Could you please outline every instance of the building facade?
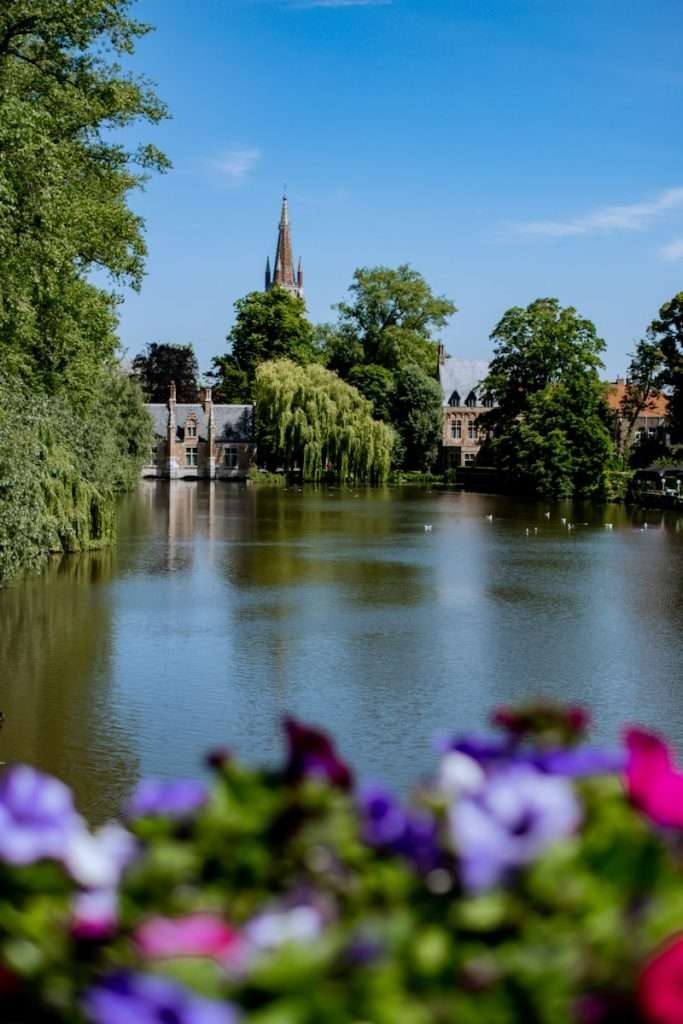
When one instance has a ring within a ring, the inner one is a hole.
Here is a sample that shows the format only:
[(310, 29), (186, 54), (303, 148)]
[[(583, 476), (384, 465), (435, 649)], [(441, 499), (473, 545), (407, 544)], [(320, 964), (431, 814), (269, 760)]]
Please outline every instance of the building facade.
[(492, 402), (484, 398), (481, 386), (488, 373), (487, 361), (465, 360), (446, 357), (444, 347), (439, 346), (438, 372), (443, 398), (442, 462), (445, 469), (474, 465), (485, 435), (477, 421), (482, 414), (492, 407)]
[(653, 395), (635, 421), (631, 437), (626, 437), (629, 427), (628, 417), (624, 415), (624, 404), (628, 397), (628, 382), (621, 377), (607, 385), (607, 402), (614, 415), (615, 443), (619, 451), (645, 440), (658, 440), (666, 443), (668, 436), (667, 424), (668, 408), (668, 400), (666, 395), (659, 393)]
[(269, 257), (267, 261), (265, 275), (265, 291), (269, 291), (274, 286), (278, 286), (302, 298), (304, 294), (304, 283), (303, 266), (300, 258), (295, 272), (288, 206), (288, 200), (285, 194), (282, 204), (275, 258), (272, 271)]
[(203, 388), (200, 403), (176, 403), (176, 387), (172, 383), (167, 403), (152, 403), (145, 405), (154, 423), (155, 442), (149, 461), (142, 469), (143, 477), (198, 479), (245, 479), (255, 459), (255, 447), (253, 421), (253, 406), (214, 404), (210, 387)]

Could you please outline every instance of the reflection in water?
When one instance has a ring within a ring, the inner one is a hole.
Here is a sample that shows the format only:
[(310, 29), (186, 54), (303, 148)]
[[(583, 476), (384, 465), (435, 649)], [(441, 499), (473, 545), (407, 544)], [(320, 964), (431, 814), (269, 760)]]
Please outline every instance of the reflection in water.
[[(0, 593), (0, 654), (4, 671), (0, 704), (8, 719), (0, 741), (1, 757), (28, 760), (62, 775), (75, 785), (80, 806), (98, 818), (114, 809), (139, 773), (195, 774), (205, 748), (224, 741), (249, 760), (271, 760), (280, 750), (278, 720), (285, 710), (331, 728), (362, 775), (382, 776), (405, 788), (433, 763), (432, 738), (437, 731), (481, 728), (491, 704), (543, 693), (593, 706), (603, 739), (615, 740), (620, 721), (637, 719), (662, 728), (683, 746), (680, 664), (683, 651), (683, 532), (675, 515), (584, 505), (533, 503), (486, 496), (414, 490), (265, 489), (215, 483), (148, 481), (121, 505), (117, 551), (65, 559), (36, 581)], [(560, 522), (563, 515), (578, 525), (570, 535)]]

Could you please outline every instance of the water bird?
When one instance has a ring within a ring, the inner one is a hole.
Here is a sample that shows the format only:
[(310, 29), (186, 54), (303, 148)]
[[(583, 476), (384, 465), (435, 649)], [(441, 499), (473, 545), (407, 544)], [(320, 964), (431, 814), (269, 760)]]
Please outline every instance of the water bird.
[(567, 521), (568, 520), (564, 517), (561, 517), (560, 522), (561, 520), (562, 525), (566, 525)]
[(544, 511), (544, 516), (546, 519), (550, 519), (551, 512), (547, 511), (545, 513)]
[(485, 518), (487, 521), (492, 522), (494, 517), (493, 516), (492, 512), (491, 514), (486, 514)]
[(431, 532), (433, 528), (432, 524), (424, 524), (424, 531), (427, 532)]
[(613, 528), (613, 524), (611, 523), (606, 523), (605, 525), (605, 529), (608, 530), (612, 530)]
[(534, 527), (534, 535), (537, 535), (538, 533), (538, 527)]
[(530, 532), (529, 528), (527, 527), (525, 531), (525, 533), (528, 537), (529, 536)]
[(643, 525), (643, 530), (647, 530), (648, 528), (648, 524), (646, 521)]
[(575, 527), (573, 523), (569, 522), (567, 524), (567, 529), (570, 531), (574, 529), (575, 529)]

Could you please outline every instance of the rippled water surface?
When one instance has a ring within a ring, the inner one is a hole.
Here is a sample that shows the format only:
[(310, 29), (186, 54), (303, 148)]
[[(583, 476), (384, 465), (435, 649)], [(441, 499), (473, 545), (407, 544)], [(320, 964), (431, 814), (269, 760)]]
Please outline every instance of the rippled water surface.
[[(97, 820), (111, 813), (141, 774), (196, 774), (205, 748), (223, 742), (249, 760), (272, 760), (280, 750), (278, 721), (285, 710), (330, 728), (362, 777), (383, 777), (404, 790), (431, 765), (433, 736), (440, 731), (482, 729), (492, 704), (543, 694), (588, 704), (595, 712), (598, 738), (614, 740), (621, 722), (636, 719), (664, 730), (683, 748), (683, 522), (673, 514), (633, 512), (622, 508), (522, 502), (500, 497), (411, 489), (357, 491), (242, 488), (237, 485), (147, 482), (121, 505), (119, 543), (114, 551), (64, 559), (39, 578), (0, 592), (0, 705), (6, 716), (0, 758), (25, 760), (59, 774), (74, 786), (81, 809)], [(572, 533), (561, 525), (562, 515), (578, 524)]]

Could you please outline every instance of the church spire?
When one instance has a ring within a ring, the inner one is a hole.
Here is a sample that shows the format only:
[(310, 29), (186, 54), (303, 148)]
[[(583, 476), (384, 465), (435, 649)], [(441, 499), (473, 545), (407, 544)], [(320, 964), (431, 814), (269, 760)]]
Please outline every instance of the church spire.
[(303, 291), (303, 274), (300, 261), (298, 272), (295, 273), (288, 205), (288, 198), (286, 193), (283, 197), (274, 265), (274, 272), (271, 280), (269, 262), (266, 271), (266, 291), (276, 285), (297, 295), (301, 296)]

